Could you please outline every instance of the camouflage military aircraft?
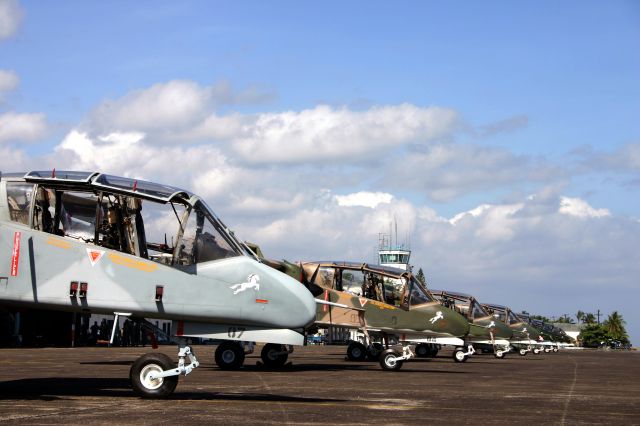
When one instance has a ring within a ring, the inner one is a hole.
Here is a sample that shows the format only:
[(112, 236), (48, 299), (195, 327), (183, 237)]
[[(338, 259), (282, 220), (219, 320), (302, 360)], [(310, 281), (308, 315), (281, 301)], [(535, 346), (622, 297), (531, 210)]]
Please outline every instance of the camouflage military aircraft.
[[(351, 360), (377, 359), (384, 370), (400, 370), (403, 362), (415, 356), (410, 345), (416, 345), (416, 351), (424, 350), (429, 344), (462, 344), (460, 337), (468, 334), (469, 324), (464, 317), (450, 309), (440, 305), (423, 285), (408, 271), (364, 263), (328, 261), (324, 262), (276, 263), (275, 266), (295, 277), (307, 286), (313, 295), (331, 303), (331, 305), (318, 305), (315, 325), (321, 326), (335, 326), (360, 330), (364, 337), (364, 344), (355, 340), (347, 347), (347, 358)], [(402, 344), (402, 351), (389, 346), (392, 341)]]
[(555, 346), (549, 339), (548, 341), (548, 336), (545, 336), (543, 330), (542, 331), (543, 322), (539, 320), (532, 319), (529, 314), (524, 313), (520, 313), (515, 315), (520, 319), (526, 324), (529, 324), (530, 330), (533, 329), (538, 335), (537, 341), (535, 345), (532, 350), (534, 354), (539, 354), (546, 348)]
[(551, 324), (538, 319), (532, 319), (531, 323), (541, 330), (540, 335), (544, 339), (541, 343), (545, 352), (558, 352), (559, 348), (566, 346), (571, 340), (562, 329)]
[[(220, 220), (200, 197), (184, 190), (160, 184), (90, 172), (47, 171), (0, 175), (0, 303), (7, 306), (41, 308), (74, 312), (121, 315), (137, 318), (172, 319), (177, 336), (269, 342), (276, 344), (304, 344), (302, 329), (315, 320), (316, 302), (309, 291), (292, 278), (263, 264)], [(199, 363), (190, 347), (180, 344), (178, 366), (166, 355), (155, 353), (146, 354), (135, 361), (130, 371), (130, 380), (135, 391), (144, 397), (166, 397), (174, 391), (179, 375), (188, 375)]]
[(496, 304), (483, 304), (483, 307), (495, 317), (501, 321), (509, 325), (513, 333), (511, 344), (518, 352), (522, 357), (536, 348), (538, 352), (537, 345), (540, 334), (535, 328), (521, 319), (508, 307)]
[(453, 355), (455, 362), (463, 362), (467, 360), (469, 356), (474, 354), (477, 348), (493, 351), (497, 358), (503, 358), (510, 350), (510, 340), (513, 334), (508, 325), (490, 315), (474, 297), (466, 294), (442, 290), (431, 290), (432, 295), (445, 306), (450, 307), (465, 316), (470, 323), (469, 331), (465, 339), (467, 345), (468, 345), (466, 353), (463, 348), (455, 348)]

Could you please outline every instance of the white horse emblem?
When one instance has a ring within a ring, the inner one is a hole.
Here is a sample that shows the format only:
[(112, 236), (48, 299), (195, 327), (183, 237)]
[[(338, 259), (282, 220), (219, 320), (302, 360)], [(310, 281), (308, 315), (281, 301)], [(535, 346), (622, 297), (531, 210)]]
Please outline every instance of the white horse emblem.
[(239, 293), (247, 290), (252, 288), (258, 291), (260, 287), (260, 277), (256, 274), (250, 274), (247, 279), (247, 282), (236, 284), (229, 287), (230, 289), (234, 290), (233, 294), (235, 295)]
[(437, 311), (436, 315), (429, 320), (431, 324), (433, 324), (440, 319), (442, 319), (444, 318), (442, 313), (441, 311)]

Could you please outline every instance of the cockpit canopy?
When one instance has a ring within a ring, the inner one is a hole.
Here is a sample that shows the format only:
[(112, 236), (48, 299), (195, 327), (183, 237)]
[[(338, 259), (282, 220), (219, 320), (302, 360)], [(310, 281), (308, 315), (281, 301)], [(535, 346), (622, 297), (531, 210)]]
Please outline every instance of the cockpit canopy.
[(192, 193), (179, 188), (146, 181), (92, 172), (54, 170), (49, 172), (35, 171), (24, 174), (14, 174), (2, 176), (10, 220), (43, 232), (73, 239), (181, 268), (186, 268), (201, 263), (242, 255), (254, 256), (217, 217), (204, 201)]
[(470, 320), (473, 320), (490, 316), (486, 309), (472, 296), (463, 293), (441, 290), (430, 290), (436, 300), (440, 302), (444, 306), (455, 310)]
[(318, 296), (326, 289), (341, 291), (357, 296), (377, 301), (405, 309), (433, 302), (433, 298), (429, 292), (411, 273), (399, 269), (361, 263), (326, 261), (324, 262), (303, 262), (302, 266), (307, 283), (314, 295)]

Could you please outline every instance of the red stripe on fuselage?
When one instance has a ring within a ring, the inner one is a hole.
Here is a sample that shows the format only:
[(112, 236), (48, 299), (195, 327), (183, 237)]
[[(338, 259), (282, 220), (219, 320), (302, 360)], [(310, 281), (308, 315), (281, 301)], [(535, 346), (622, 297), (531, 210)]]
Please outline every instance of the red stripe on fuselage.
[(18, 269), (20, 252), (20, 248), (21, 232), (14, 232), (14, 238), (12, 256), (11, 267), (10, 272), (11, 270), (11, 276), (18, 276)]

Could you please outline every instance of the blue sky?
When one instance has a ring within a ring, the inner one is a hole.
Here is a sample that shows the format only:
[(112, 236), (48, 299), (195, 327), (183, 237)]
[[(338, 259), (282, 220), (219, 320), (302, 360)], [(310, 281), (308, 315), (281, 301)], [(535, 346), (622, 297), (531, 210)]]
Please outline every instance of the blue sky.
[[(353, 1), (320, 3), (191, 1), (171, 2), (47, 2), (0, 0), (0, 169), (52, 167), (91, 168), (163, 181), (172, 158), (186, 167), (169, 182), (199, 190), (232, 226), (263, 245), (277, 258), (355, 258), (369, 251), (390, 218), (398, 216), (412, 237), (415, 262), (431, 273), (436, 286), (506, 297), (516, 307), (551, 314), (589, 310), (621, 310), (638, 340), (640, 318), (629, 304), (601, 303), (609, 288), (637, 301), (640, 165), (640, 5), (634, 1), (504, 2)], [(296, 242), (282, 239), (284, 229), (301, 230)], [(526, 291), (530, 306), (516, 297), (535, 284), (541, 292)], [(356, 239), (352, 238), (349, 227), (365, 225)], [(548, 302), (544, 295), (563, 295)]]

